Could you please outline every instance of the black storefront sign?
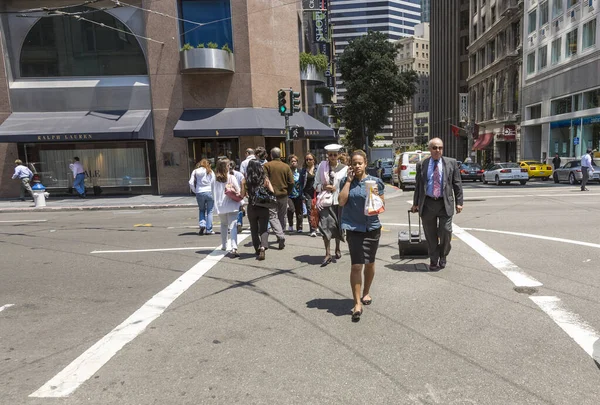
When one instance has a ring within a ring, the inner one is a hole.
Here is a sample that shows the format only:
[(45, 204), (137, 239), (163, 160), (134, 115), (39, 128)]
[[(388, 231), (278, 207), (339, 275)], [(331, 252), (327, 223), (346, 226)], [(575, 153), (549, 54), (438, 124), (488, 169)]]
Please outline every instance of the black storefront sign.
[(325, 55), (327, 57), (328, 61), (331, 61), (331, 44), (329, 43), (318, 43), (317, 46), (318, 52)]
[(326, 10), (327, 8), (327, 0), (302, 0), (302, 9), (305, 11)]
[(330, 43), (329, 24), (327, 11), (317, 11), (313, 13), (313, 23), (314, 29), (313, 33), (314, 43)]

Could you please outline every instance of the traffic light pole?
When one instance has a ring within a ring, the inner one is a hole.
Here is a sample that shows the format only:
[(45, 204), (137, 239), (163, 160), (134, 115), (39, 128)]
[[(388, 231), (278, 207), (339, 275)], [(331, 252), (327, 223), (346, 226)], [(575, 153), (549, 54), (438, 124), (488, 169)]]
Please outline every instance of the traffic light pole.
[(289, 114), (286, 113), (285, 118), (285, 124), (286, 144), (286, 158), (288, 158), (291, 153), (291, 138), (290, 133), (289, 118)]

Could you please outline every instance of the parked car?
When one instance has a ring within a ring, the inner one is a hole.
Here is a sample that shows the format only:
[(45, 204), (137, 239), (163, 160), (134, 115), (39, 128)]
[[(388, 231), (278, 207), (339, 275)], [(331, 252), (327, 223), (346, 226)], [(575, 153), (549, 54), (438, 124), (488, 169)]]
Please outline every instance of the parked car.
[(483, 173), (484, 171), (480, 165), (476, 163), (462, 163), (460, 166), (461, 180), (483, 181)]
[(550, 179), (553, 175), (553, 170), (551, 166), (537, 161), (520, 161), (519, 164), (521, 168), (527, 169), (529, 177), (529, 179), (536, 178), (540, 178), (544, 181)]
[(375, 165), (377, 169), (376, 173), (379, 178), (384, 181), (392, 181), (392, 170), (394, 162), (393, 159), (378, 159)]
[(417, 150), (418, 151), (403, 152), (396, 157), (392, 170), (392, 181), (394, 185), (399, 186), (403, 191), (408, 184), (414, 186), (416, 183), (416, 164), (426, 158), (430, 156), (430, 152)]
[[(582, 179), (582, 173), (581, 160), (575, 160), (567, 163), (554, 171), (553, 178), (555, 183), (567, 181), (572, 185), (580, 183)], [(590, 180), (596, 181), (600, 182), (600, 168), (593, 161), (594, 172), (592, 176), (590, 176)]]
[(525, 185), (529, 178), (527, 169), (521, 168), (519, 164), (511, 162), (506, 162), (504, 163), (495, 163), (487, 167), (483, 174), (483, 183), (493, 182), (494, 184), (499, 185), (502, 183), (509, 183), (513, 181), (518, 181), (521, 185)]

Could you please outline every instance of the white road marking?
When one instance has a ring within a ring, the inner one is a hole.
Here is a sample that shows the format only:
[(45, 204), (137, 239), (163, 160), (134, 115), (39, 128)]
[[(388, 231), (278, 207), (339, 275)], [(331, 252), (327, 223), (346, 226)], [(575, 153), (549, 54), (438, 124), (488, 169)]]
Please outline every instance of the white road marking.
[(551, 197), (555, 198), (564, 197), (571, 197), (594, 196), (600, 196), (600, 193), (580, 193), (582, 194), (575, 193), (570, 194), (518, 194), (496, 195), (487, 195), (483, 196), (472, 195), (468, 195), (468, 198), (475, 199), (479, 198), (484, 199), (492, 199), (515, 198), (521, 198), (544, 197)]
[(529, 298), (541, 308), (559, 326), (591, 357), (596, 361), (600, 363), (600, 352), (594, 353), (594, 345), (598, 342), (600, 335), (576, 314), (571, 312), (565, 308), (561, 301), (558, 297), (550, 296), (530, 296)]
[(15, 305), (16, 304), (7, 304), (1, 307), (0, 308), (0, 312), (4, 311), (6, 309), (11, 307)]
[[(408, 223), (382, 223), (382, 225), (387, 226), (408, 226)], [(416, 223), (417, 228), (418, 227), (418, 223)], [(415, 225), (413, 222), (411, 225)]]
[(596, 248), (600, 248), (600, 244), (561, 238), (551, 237), (540, 235), (507, 231), (495, 230), (476, 228), (462, 228), (463, 230), (496, 233), (503, 234), (533, 238), (572, 244)]
[[(120, 350), (146, 329), (149, 324), (156, 319), (180, 296), (225, 256), (226, 252), (219, 249), (215, 250), (172, 283), (154, 296), (128, 318), (86, 351), (29, 397), (65, 397), (74, 392), (77, 388), (91, 377)], [(238, 243), (242, 242), (249, 234), (238, 235)]]
[(0, 223), (28, 223), (43, 222), (47, 222), (47, 220), (3, 220), (5, 221), (0, 221)]
[(518, 287), (533, 287), (542, 286), (543, 284), (534, 278), (525, 273), (522, 269), (494, 250), (486, 244), (470, 234), (460, 227), (453, 223), (454, 234), (478, 253), (493, 266), (500, 271)]
[[(191, 229), (193, 228), (198, 229), (198, 226), (169, 226), (171, 227), (167, 227), (167, 229)], [(214, 222), (213, 224), (215, 224)]]
[(210, 247), (192, 247), (170, 248), (144, 249), (134, 250), (114, 250), (94, 251), (90, 252), (91, 254), (108, 253), (128, 253), (151, 252), (173, 251), (192, 250), (210, 250), (216, 247), (212, 246)]

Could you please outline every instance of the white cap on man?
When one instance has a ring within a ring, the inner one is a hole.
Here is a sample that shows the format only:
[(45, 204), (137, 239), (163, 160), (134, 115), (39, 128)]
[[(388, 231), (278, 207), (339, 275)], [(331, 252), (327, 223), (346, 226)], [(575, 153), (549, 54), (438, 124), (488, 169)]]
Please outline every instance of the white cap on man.
[(327, 145), (323, 148), (328, 152), (339, 152), (343, 147), (342, 145), (336, 144), (330, 144), (328, 145)]

